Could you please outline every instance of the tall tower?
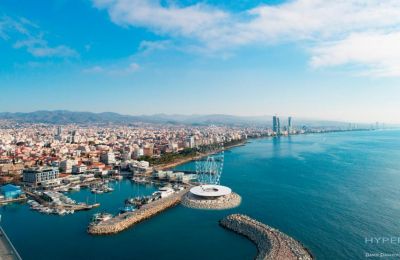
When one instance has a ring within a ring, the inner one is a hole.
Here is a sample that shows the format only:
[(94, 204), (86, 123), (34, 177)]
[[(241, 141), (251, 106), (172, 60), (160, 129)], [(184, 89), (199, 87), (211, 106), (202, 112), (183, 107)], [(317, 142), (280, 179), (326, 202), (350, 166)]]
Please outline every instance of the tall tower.
[(288, 133), (290, 134), (292, 131), (292, 117), (288, 117)]
[(62, 128), (63, 127), (59, 126), (58, 125), (56, 135), (59, 136), (61, 136), (62, 132)]
[(281, 131), (280, 126), (280, 121), (279, 117), (275, 116), (273, 116), (273, 132), (278, 135), (282, 132), (279, 131)]

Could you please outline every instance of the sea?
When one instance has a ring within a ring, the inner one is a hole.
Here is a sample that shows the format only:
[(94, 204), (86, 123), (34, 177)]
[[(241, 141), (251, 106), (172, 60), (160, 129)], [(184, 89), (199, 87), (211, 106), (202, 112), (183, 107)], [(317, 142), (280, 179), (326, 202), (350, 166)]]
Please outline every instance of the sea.
[[(378, 130), (374, 131), (358, 131), (300, 135), (275, 138), (252, 139), (245, 145), (225, 151), (221, 184), (230, 187), (242, 197), (242, 204), (234, 209), (217, 211), (192, 209), (179, 205), (118, 234), (107, 236), (90, 236), (86, 230), (93, 214), (97, 212), (117, 213), (126, 198), (150, 194), (156, 190), (155, 186), (135, 184), (129, 178), (112, 184), (115, 189), (112, 193), (94, 195), (87, 189), (67, 194), (75, 200), (89, 203), (98, 202), (102, 205), (97, 209), (64, 216), (46, 215), (29, 209), (29, 205), (16, 203), (0, 207), (1, 225), (23, 259), (219, 259), (253, 259), (257, 253), (255, 245), (245, 238), (219, 226), (218, 221), (229, 214), (236, 213), (245, 214), (285, 233), (302, 243), (318, 259), (362, 259), (381, 256), (391, 258), (400, 256), (400, 130)], [(194, 170), (194, 161), (177, 167), (182, 170)]]

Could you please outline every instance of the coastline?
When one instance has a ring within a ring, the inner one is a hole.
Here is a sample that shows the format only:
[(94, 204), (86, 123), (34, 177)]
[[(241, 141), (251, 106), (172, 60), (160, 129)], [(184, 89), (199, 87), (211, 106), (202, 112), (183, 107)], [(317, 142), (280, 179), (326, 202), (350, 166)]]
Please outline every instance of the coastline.
[[(281, 135), (279, 136), (275, 135), (254, 137), (250, 137), (247, 139), (243, 140), (239, 143), (231, 145), (229, 145), (223, 149), (225, 152), (225, 150), (229, 150), (236, 147), (243, 146), (244, 146), (252, 140), (263, 139), (267, 139), (271, 138), (271, 139), (284, 137), (288, 137), (302, 135), (319, 134), (338, 133), (342, 132), (365, 131), (376, 131), (373, 129), (354, 129), (352, 130), (335, 130), (320, 132), (313, 132), (301, 133), (286, 135)], [(222, 150), (218, 150), (218, 151), (205, 154), (201, 154), (196, 156), (192, 156), (175, 161), (165, 164), (164, 164), (153, 166), (154, 170), (170, 170), (170, 169), (183, 164), (200, 159), (212, 154), (220, 152)]]
[(230, 145), (226, 147), (223, 149), (217, 151), (204, 154), (196, 155), (198, 156), (193, 156), (182, 159), (166, 164), (154, 166), (154, 169), (157, 170), (168, 170), (177, 166), (193, 161), (203, 158), (212, 154), (214, 154), (222, 151), (229, 150), (233, 148), (246, 145), (248, 139), (245, 140), (237, 144)]

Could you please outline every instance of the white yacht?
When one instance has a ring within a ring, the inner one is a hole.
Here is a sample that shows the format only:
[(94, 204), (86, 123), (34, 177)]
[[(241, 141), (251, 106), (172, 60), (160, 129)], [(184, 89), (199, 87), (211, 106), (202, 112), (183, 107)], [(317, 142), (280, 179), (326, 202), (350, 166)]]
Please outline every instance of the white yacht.
[(159, 190), (153, 194), (159, 194), (161, 198), (165, 198), (173, 194), (174, 192), (174, 190), (172, 188), (168, 187), (161, 187), (163, 188), (159, 188)]

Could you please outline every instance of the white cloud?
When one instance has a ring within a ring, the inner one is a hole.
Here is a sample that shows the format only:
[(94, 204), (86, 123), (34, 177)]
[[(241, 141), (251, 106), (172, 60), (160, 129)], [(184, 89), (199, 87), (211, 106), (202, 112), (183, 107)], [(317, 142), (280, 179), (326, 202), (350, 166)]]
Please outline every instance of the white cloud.
[[(311, 63), (315, 66), (335, 66), (351, 63), (357, 63), (371, 68), (378, 71), (377, 75), (387, 76), (400, 74), (399, 65), (392, 59), (384, 64), (376, 60), (389, 58), (386, 51), (382, 50), (383, 46), (392, 47), (397, 41), (396, 35), (400, 30), (400, 0), (330, 0), (294, 0), (278, 5), (269, 5), (263, 4), (257, 7), (240, 12), (231, 12), (212, 6), (200, 3), (182, 7), (175, 5), (161, 5), (159, 0), (93, 0), (95, 7), (107, 10), (113, 23), (123, 26), (140, 26), (148, 28), (159, 34), (179, 38), (188, 39), (190, 43), (197, 42), (198, 48), (205, 48), (211, 51), (217, 51), (235, 48), (245, 45), (258, 44), (300, 43), (311, 48), (312, 59)], [(385, 45), (381, 45), (372, 43), (370, 47), (366, 47), (367, 43), (362, 41), (363, 36), (367, 40), (383, 40)], [(366, 49), (375, 53), (373, 57), (362, 57), (361, 50)], [(328, 55), (329, 51), (335, 51), (334, 55)], [(334, 56), (335, 61), (326, 61)]]
[(84, 74), (85, 73), (101, 73), (105, 71), (105, 69), (103, 67), (99, 66), (94, 66), (89, 68), (83, 69)]
[(164, 8), (158, 1), (136, 0), (93, 0), (94, 3), (97, 8), (106, 8), (113, 22), (120, 25), (127, 25), (144, 26), (149, 27), (160, 33), (173, 33), (171, 34), (186, 36), (191, 35), (196, 36), (202, 31), (207, 29), (226, 18), (227, 14), (224, 12), (203, 4), (197, 4), (186, 7), (180, 7), (172, 5)]
[(68, 47), (69, 46), (62, 45), (51, 47), (49, 47), (47, 41), (44, 40), (40, 38), (34, 38), (26, 40), (18, 41), (12, 46), (17, 49), (22, 48), (26, 48), (27, 51), (31, 54), (36, 57), (77, 57), (78, 53), (74, 50)]
[(367, 70), (362, 73), (376, 76), (400, 76), (400, 49), (399, 45), (400, 41), (400, 30), (399, 32), (377, 33), (355, 33), (350, 35), (344, 39), (315, 47), (312, 51), (312, 55), (311, 62), (312, 66), (317, 67), (335, 66), (345, 64), (360, 64), (365, 65)]
[(36, 57), (76, 57), (80, 55), (73, 49), (65, 45), (57, 45), (53, 46), (49, 45), (48, 41), (44, 39), (43, 33), (39, 30), (40, 28), (35, 24), (25, 18), (20, 18), (14, 19), (5, 15), (4, 17), (0, 17), (0, 38), (7, 41), (12, 40), (14, 41), (13, 47), (17, 49), (26, 49), (26, 51)]
[(158, 41), (142, 41), (139, 45), (139, 49), (142, 53), (147, 54), (154, 51), (159, 50), (164, 50), (168, 48), (171, 48), (172, 44), (173, 43), (169, 40), (162, 40)]
[(129, 64), (122, 66), (110, 66), (106, 67), (95, 65), (97, 66), (90, 67), (82, 70), (83, 73), (94, 74), (99, 74), (116, 75), (118, 76), (129, 75), (139, 70), (140, 68), (139, 64), (138, 64), (134, 62), (130, 62)]

